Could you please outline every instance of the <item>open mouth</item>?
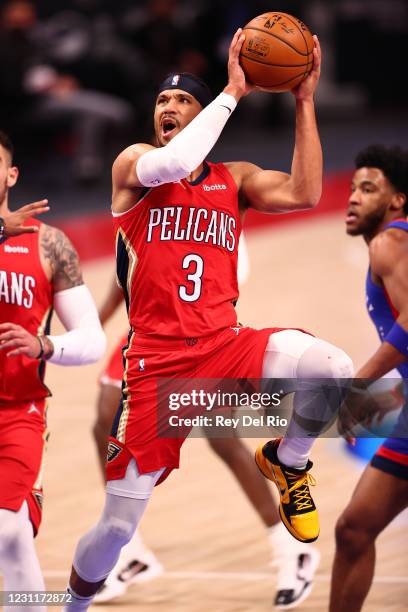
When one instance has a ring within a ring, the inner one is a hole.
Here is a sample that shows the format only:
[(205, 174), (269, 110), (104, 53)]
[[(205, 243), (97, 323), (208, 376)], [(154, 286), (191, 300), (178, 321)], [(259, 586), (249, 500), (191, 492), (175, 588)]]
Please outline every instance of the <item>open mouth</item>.
[(177, 127), (177, 125), (176, 121), (172, 118), (168, 117), (163, 119), (161, 124), (162, 130), (163, 135), (167, 137), (171, 135)]

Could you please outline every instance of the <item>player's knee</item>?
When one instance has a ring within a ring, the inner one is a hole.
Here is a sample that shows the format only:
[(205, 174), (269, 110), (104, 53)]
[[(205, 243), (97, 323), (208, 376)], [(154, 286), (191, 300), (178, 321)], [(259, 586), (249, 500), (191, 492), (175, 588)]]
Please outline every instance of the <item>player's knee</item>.
[(375, 541), (376, 534), (366, 523), (363, 517), (358, 518), (349, 516), (344, 512), (338, 520), (335, 529), (336, 547), (338, 551), (350, 557), (356, 557)]
[(31, 542), (33, 538), (33, 533), (31, 523), (27, 520), (22, 520), (18, 513), (7, 510), (1, 510), (0, 527), (0, 558), (4, 559), (4, 558), (10, 556), (7, 554), (11, 551), (13, 555), (23, 557), (27, 542)]
[(354, 365), (352, 360), (348, 354), (344, 351), (336, 347), (332, 347), (334, 350), (334, 354), (332, 358), (329, 351), (328, 358), (329, 360), (332, 359), (330, 370), (333, 378), (352, 378), (354, 375)]
[(298, 378), (352, 378), (354, 373), (353, 363), (350, 357), (341, 349), (329, 343), (322, 340), (318, 340), (308, 348), (307, 348), (300, 358), (298, 363), (297, 374)]
[(118, 517), (112, 516), (100, 523), (98, 531), (101, 538), (105, 538), (109, 541), (119, 542), (122, 547), (130, 541), (136, 529), (136, 524)]

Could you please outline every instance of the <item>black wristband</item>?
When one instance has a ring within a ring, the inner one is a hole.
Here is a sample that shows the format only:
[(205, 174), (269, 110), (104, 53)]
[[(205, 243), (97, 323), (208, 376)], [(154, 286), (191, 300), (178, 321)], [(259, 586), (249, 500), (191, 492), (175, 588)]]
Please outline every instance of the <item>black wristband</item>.
[(45, 346), (44, 342), (43, 337), (42, 337), (38, 335), (36, 337), (39, 342), (40, 346), (40, 352), (36, 359), (42, 359), (44, 355), (45, 351)]

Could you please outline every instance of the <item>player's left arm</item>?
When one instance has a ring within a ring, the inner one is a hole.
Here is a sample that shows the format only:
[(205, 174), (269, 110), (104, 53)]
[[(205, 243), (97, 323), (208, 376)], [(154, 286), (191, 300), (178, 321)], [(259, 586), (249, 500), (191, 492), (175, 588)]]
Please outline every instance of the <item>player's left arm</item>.
[(355, 442), (354, 427), (359, 424), (369, 428), (375, 419), (379, 423), (387, 413), (401, 406), (401, 392), (397, 387), (392, 391), (381, 393), (370, 391), (370, 384), (392, 370), (408, 360), (408, 241), (406, 235), (392, 230), (388, 230), (377, 235), (370, 243), (369, 247), (370, 269), (377, 283), (382, 283), (393, 305), (399, 313), (395, 323), (378, 349), (357, 372), (352, 385), (339, 412), (339, 432), (351, 443)]
[(10, 323), (0, 324), (0, 343), (2, 349), (13, 348), (8, 354), (10, 357), (23, 354), (34, 359), (45, 359), (61, 365), (82, 365), (98, 361), (106, 350), (106, 338), (101, 326), (96, 306), (89, 290), (83, 281), (78, 254), (68, 237), (59, 229), (46, 225), (41, 228), (40, 241), (40, 250), (44, 268), (51, 280), (54, 292), (54, 308), (67, 333), (54, 336), (48, 336), (40, 334), (36, 336), (31, 334), (21, 326)]
[(54, 294), (84, 284), (78, 253), (70, 240), (63, 231), (57, 228), (44, 224), (41, 229), (40, 240), (40, 247), (41, 257), (45, 269), (50, 277), (53, 286)]
[(370, 264), (372, 272), (381, 280), (393, 305), (399, 314), (392, 328), (379, 348), (357, 373), (357, 378), (377, 379), (408, 360), (408, 241), (406, 235), (394, 230), (389, 230), (378, 235), (370, 244)]
[(295, 144), (290, 174), (268, 170), (263, 170), (255, 166), (251, 168), (247, 167), (243, 174), (241, 186), (241, 191), (248, 206), (265, 213), (287, 212), (314, 208), (320, 200), (322, 189), (323, 161), (322, 150), (315, 113), (314, 96), (320, 78), (321, 64), (321, 51), (318, 39), (314, 35), (314, 61), (313, 68), (309, 76), (299, 85), (292, 92), (296, 99), (296, 125)]

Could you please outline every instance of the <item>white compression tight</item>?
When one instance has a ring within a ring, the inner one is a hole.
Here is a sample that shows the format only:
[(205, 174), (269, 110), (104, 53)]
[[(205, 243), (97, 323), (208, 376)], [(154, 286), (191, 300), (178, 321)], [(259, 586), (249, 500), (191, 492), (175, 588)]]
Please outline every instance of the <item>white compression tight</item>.
[[(108, 482), (105, 506), (98, 524), (80, 539), (74, 557), (73, 566), (79, 577), (88, 582), (97, 583), (107, 577), (116, 564), (122, 547), (130, 541), (142, 517), (154, 487), (165, 468), (148, 474), (140, 475), (134, 460), (132, 459), (128, 467), (124, 479)], [(80, 594), (76, 594), (71, 590), (74, 601), (63, 609), (72, 612), (87, 610), (92, 598), (82, 598)]]
[[(319, 379), (329, 379), (352, 378), (353, 374), (353, 365), (351, 360), (344, 351), (324, 341), (297, 330), (284, 330), (270, 336), (266, 350), (263, 365), (263, 378), (286, 379), (311, 379), (312, 388), (296, 391), (294, 398), (294, 416), (291, 420), (285, 437), (279, 446), (278, 453), (279, 460), (286, 465), (301, 468), (305, 467), (312, 446), (315, 439), (324, 428), (333, 416), (333, 410), (336, 400), (328, 402), (327, 394), (319, 383)], [(337, 408), (340, 404), (341, 396), (338, 392)], [(313, 389), (313, 379), (315, 379), (316, 385)]]
[[(28, 507), (25, 501), (18, 512), (0, 508), (0, 572), (4, 578), (4, 591), (44, 591), (45, 587), (38, 559), (36, 553), (33, 536), (33, 529), (29, 518)], [(22, 609), (26, 612), (45, 612), (47, 607), (39, 606), (25, 606), (24, 607), (8, 606), (3, 607), (5, 612), (17, 612)]]

